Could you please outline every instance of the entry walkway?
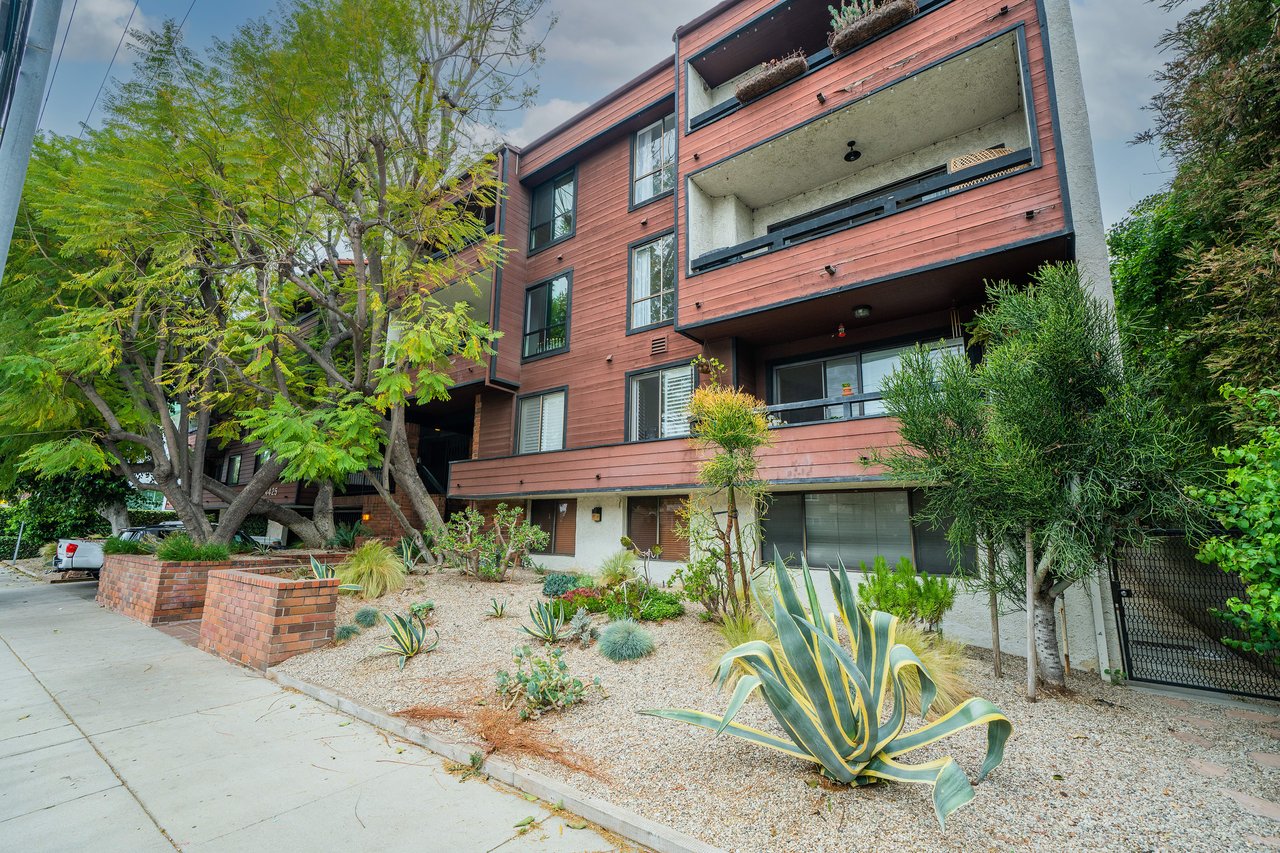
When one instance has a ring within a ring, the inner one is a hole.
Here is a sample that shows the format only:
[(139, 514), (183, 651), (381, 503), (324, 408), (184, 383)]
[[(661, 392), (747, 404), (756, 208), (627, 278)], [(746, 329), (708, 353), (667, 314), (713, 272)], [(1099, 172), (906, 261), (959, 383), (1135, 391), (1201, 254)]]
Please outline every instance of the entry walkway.
[(606, 851), (616, 846), (590, 829), (574, 830), (549, 809), (479, 780), (462, 781), (445, 771), (438, 757), (152, 629), (97, 607), (94, 584), (43, 585), (0, 565), (0, 849), (34, 851), (324, 851)]

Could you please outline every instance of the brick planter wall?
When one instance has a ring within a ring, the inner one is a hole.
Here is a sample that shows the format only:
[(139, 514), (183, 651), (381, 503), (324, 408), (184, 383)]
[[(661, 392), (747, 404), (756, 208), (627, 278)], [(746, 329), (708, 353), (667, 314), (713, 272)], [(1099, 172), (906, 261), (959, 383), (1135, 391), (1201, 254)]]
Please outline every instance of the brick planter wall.
[(253, 668), (264, 670), (293, 656), (328, 644), (333, 636), (339, 579), (284, 579), (273, 575), (277, 568), (266, 567), (253, 569), (225, 569), (210, 573), (199, 642), (201, 649)]
[(335, 567), (349, 556), (350, 552), (345, 550), (322, 550), (288, 549), (266, 555), (250, 554), (237, 554), (231, 556), (231, 567), (251, 571), (262, 568), (309, 566), (309, 559), (312, 557), (321, 562)]
[(177, 562), (159, 561), (152, 555), (105, 555), (97, 595), (97, 603), (137, 620), (151, 625), (202, 618), (208, 573), (212, 570), (230, 569), (230, 562)]

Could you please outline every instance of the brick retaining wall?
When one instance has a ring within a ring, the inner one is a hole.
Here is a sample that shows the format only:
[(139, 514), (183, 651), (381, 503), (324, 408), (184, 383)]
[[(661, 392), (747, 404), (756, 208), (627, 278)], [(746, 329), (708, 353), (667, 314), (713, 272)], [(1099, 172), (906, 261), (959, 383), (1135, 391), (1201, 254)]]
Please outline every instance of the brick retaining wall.
[(105, 556), (97, 594), (97, 603), (141, 622), (151, 625), (202, 618), (208, 573), (212, 570), (230, 569), (231, 562), (177, 562), (161, 561), (150, 555), (111, 554)]
[(274, 576), (277, 568), (266, 567), (253, 569), (224, 569), (210, 573), (199, 642), (201, 649), (253, 668), (264, 670), (293, 656), (328, 644), (333, 638), (338, 579), (287, 579)]

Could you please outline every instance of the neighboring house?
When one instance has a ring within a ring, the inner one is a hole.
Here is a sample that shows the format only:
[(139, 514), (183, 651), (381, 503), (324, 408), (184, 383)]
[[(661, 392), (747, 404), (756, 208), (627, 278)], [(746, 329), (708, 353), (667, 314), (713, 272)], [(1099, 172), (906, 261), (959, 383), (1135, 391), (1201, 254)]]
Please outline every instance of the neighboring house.
[[(1044, 262), (1077, 260), (1106, 300), (1111, 295), (1090, 142), (1068, 0), (921, 0), (918, 15), (869, 42), (835, 57), (827, 46), (828, 0), (728, 0), (675, 31), (675, 54), (524, 148), (503, 147), (498, 165), (509, 189), (494, 223), (511, 254), (477, 298), (457, 288), (504, 335), (483, 364), (455, 364), (453, 399), (418, 409), (419, 455), (452, 502), (520, 503), (554, 536), (542, 560), (552, 566), (595, 566), (625, 535), (678, 561), (688, 549), (674, 534), (675, 506), (695, 486), (700, 455), (687, 442), (686, 400), (701, 378), (690, 361), (702, 353), (727, 365), (731, 381), (765, 400), (778, 425), (761, 467), (777, 495), (764, 527), (765, 546), (823, 565), (908, 556), (930, 572), (950, 570), (942, 535), (910, 523), (920, 493), (887, 482), (866, 462), (875, 449), (897, 442), (895, 424), (884, 416), (878, 390), (905, 346), (965, 347), (964, 327), (985, 301), (985, 279), (1024, 279)], [(807, 73), (743, 104), (734, 96), (735, 85), (765, 61), (798, 50), (808, 57)], [(1072, 660), (1094, 656), (1104, 608), (1096, 596), (1071, 602)]]

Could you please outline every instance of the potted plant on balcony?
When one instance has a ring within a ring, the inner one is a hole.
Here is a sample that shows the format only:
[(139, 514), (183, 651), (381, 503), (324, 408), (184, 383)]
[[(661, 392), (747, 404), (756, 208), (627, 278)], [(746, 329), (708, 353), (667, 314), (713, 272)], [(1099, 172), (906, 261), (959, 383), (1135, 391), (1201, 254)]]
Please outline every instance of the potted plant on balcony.
[(808, 60), (802, 51), (798, 50), (780, 58), (767, 60), (757, 71), (737, 86), (734, 93), (740, 102), (745, 102), (760, 96), (780, 85), (807, 72), (808, 68)]
[(918, 7), (916, 0), (842, 0), (840, 7), (828, 6), (832, 19), (832, 31), (827, 42), (835, 54), (847, 52), (885, 31), (908, 20), (916, 14)]

